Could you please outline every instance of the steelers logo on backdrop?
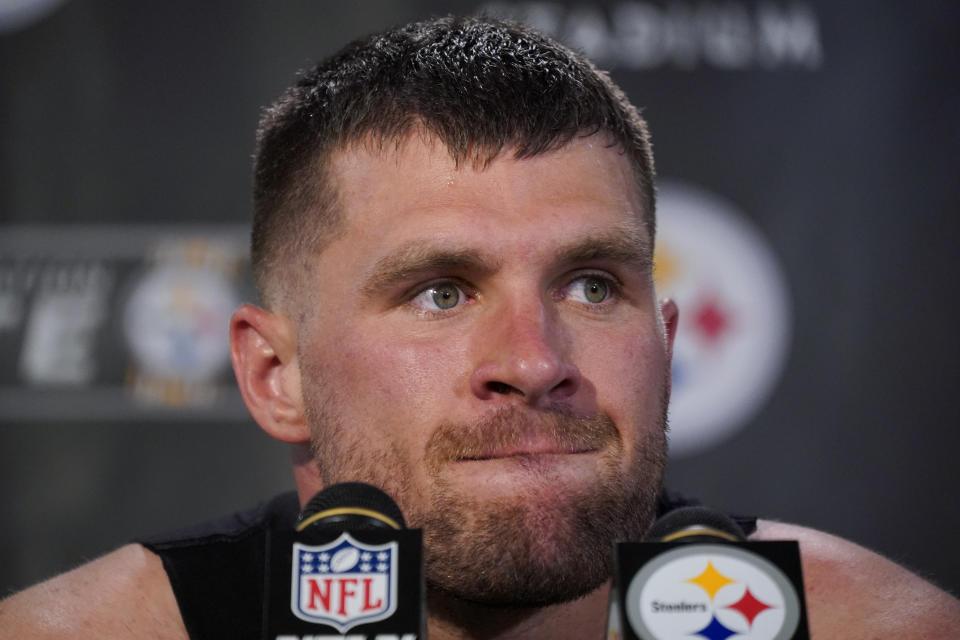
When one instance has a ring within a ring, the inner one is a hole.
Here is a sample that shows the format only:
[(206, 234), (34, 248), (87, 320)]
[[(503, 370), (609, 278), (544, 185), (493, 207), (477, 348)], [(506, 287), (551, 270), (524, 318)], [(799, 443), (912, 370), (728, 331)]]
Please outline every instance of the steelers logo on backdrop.
[(766, 240), (733, 205), (699, 188), (676, 182), (667, 182), (658, 189), (658, 231), (655, 261), (655, 277), (659, 296), (674, 298), (681, 312), (673, 359), (673, 389), (669, 413), (671, 453), (688, 456), (709, 448), (744, 426), (767, 400), (784, 367), (790, 338), (790, 306), (786, 284), (777, 260)]
[(228, 330), (229, 317), (239, 301), (233, 286), (225, 276), (213, 271), (187, 266), (164, 265), (153, 270), (144, 276), (128, 301), (124, 317), (127, 337), (136, 361), (144, 370), (159, 376), (195, 381), (211, 379), (229, 363)]
[(181, 406), (208, 404), (215, 399), (216, 390), (215, 379), (229, 368), (228, 330), (230, 316), (241, 300), (235, 284), (236, 254), (232, 246), (202, 238), (173, 238), (161, 239), (151, 252), (150, 266), (135, 282), (126, 300), (123, 318), (125, 333), (133, 364), (127, 375), (128, 386), (137, 399), (148, 403)]

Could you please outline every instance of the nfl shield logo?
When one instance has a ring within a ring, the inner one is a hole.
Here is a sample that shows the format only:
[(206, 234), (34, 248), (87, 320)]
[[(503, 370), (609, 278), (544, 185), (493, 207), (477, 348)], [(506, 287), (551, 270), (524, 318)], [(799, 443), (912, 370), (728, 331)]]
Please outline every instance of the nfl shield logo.
[(309, 622), (331, 625), (343, 634), (355, 625), (382, 620), (392, 615), (397, 608), (397, 573), (398, 545), (395, 541), (380, 545), (369, 545), (357, 541), (345, 533), (328, 545), (310, 546), (295, 542), (293, 546), (293, 557), (291, 603), (292, 612), (299, 618)]

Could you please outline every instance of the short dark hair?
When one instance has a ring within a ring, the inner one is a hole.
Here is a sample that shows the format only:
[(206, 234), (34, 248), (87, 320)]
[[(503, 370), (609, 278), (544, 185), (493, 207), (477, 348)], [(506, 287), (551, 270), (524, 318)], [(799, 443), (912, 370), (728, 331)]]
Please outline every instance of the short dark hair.
[(654, 165), (647, 127), (637, 110), (609, 77), (586, 59), (553, 40), (522, 25), (488, 18), (459, 18), (450, 16), (411, 24), (355, 41), (305, 74), (263, 113), (258, 130), (254, 185), (254, 215), (251, 246), (254, 277), (262, 301), (271, 307), (294, 274), (274, 277), (281, 264), (306, 264), (309, 249), (316, 252), (337, 229), (342, 214), (336, 207), (336, 187), (324, 179), (328, 154), (360, 140), (398, 141), (416, 129), (439, 138), (456, 162), (488, 163), (507, 146), (518, 158), (529, 157), (563, 146), (575, 137), (603, 132), (631, 161), (643, 207), (643, 220), (652, 240), (655, 228)]

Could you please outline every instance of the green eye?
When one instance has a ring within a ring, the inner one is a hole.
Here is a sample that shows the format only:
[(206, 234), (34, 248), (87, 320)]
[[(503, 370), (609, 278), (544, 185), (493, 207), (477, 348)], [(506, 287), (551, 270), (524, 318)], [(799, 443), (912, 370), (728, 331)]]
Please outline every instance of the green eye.
[(456, 286), (449, 284), (444, 284), (430, 289), (430, 294), (433, 302), (437, 308), (445, 310), (456, 307), (459, 301), (460, 294)]
[(605, 300), (609, 293), (607, 283), (600, 279), (587, 277), (583, 281), (583, 294), (586, 300), (592, 303), (599, 303)]
[(439, 281), (425, 286), (408, 302), (412, 306), (426, 312), (440, 312), (451, 311), (469, 302), (471, 296), (455, 281)]

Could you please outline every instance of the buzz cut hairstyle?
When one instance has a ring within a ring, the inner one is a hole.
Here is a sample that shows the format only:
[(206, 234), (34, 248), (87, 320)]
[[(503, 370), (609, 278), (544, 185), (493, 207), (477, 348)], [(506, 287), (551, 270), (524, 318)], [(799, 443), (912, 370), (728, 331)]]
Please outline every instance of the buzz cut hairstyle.
[(582, 56), (550, 38), (523, 25), (492, 18), (449, 16), (410, 24), (359, 39), (305, 73), (276, 102), (264, 110), (258, 127), (254, 174), (254, 210), (251, 239), (251, 257), (254, 280), (262, 304), (271, 309), (286, 304), (314, 255), (342, 228), (343, 212), (338, 209), (336, 185), (326, 178), (330, 154), (356, 143), (379, 145), (398, 143), (415, 132), (440, 140), (456, 163), (485, 167), (506, 147), (520, 160), (563, 147), (574, 138), (601, 133), (630, 160), (643, 209), (641, 216), (652, 245), (655, 232), (654, 164), (647, 126), (640, 114), (610, 78)]

